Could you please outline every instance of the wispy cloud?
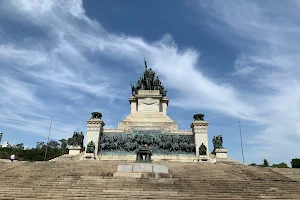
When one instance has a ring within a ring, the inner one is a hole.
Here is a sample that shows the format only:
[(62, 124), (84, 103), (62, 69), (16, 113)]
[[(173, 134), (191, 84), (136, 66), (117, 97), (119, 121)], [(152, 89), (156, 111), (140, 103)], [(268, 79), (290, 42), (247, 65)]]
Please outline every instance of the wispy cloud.
[[(169, 88), (182, 92), (187, 99), (179, 99), (175, 102), (180, 106), (182, 101), (189, 99), (191, 104), (203, 95), (208, 97), (203, 102), (200, 107), (218, 110), (222, 112), (228, 112), (233, 116), (242, 116), (238, 110), (246, 106), (238, 100), (234, 90), (231, 86), (216, 84), (196, 69), (198, 52), (192, 49), (180, 49), (170, 35), (166, 35), (159, 41), (152, 43), (148, 43), (141, 38), (117, 35), (113, 33), (109, 33), (96, 21), (90, 20), (86, 15), (81, 1), (13, 1), (9, 2), (2, 2), (1, 8), (5, 8), (4, 12), (12, 19), (17, 19), (26, 24), (34, 25), (44, 31), (46, 37), (41, 41), (36, 41), (31, 45), (18, 46), (14, 44), (2, 44), (1, 60), (10, 64), (5, 66), (4, 71), (7, 72), (9, 67), (13, 68), (19, 72), (15, 78), (9, 73), (7, 77), (13, 81), (22, 77), (27, 77), (31, 81), (35, 81), (35, 87), (42, 88), (38, 84), (45, 82), (50, 83), (42, 85), (56, 96), (63, 95), (64, 91), (73, 92), (87, 93), (98, 98), (104, 97), (113, 98), (123, 98), (127, 95), (112, 87), (113, 75), (108, 73), (103, 76), (94, 76), (99, 73), (109, 66), (96, 66), (88, 57), (89, 52), (115, 60), (131, 63), (136, 67), (140, 65), (142, 58), (147, 57), (151, 66), (158, 72)], [(45, 109), (44, 114), (54, 109), (48, 106), (57, 106), (62, 107), (63, 103), (47, 105), (48, 101), (42, 96), (30, 93), (23, 99), (36, 99)], [(15, 114), (19, 112), (7, 104), (6, 109)], [(28, 102), (27, 107), (34, 106), (30, 110), (36, 109), (35, 104)], [(10, 94), (6, 98), (13, 99), (16, 95)], [(31, 90), (23, 83), (24, 91)], [(5, 87), (1, 89), (6, 92), (9, 90)], [(225, 98), (219, 98), (220, 94)], [(223, 103), (227, 106), (219, 106)]]
[[(283, 160), (288, 161), (292, 158), (297, 156), (300, 149), (296, 142), (300, 139), (300, 122), (299, 118), (300, 102), (300, 82), (299, 78), (300, 72), (298, 64), (300, 60), (299, 41), (297, 38), (300, 33), (300, 27), (298, 21), (300, 16), (298, 11), (299, 7), (299, 1), (289, 1), (285, 2), (279, 1), (199, 1), (198, 8), (199, 12), (206, 12), (216, 23), (211, 25), (212, 29), (224, 36), (225, 34), (227, 41), (231, 44), (235, 45), (241, 52), (240, 56), (236, 59), (234, 75), (239, 76), (249, 83), (249, 88), (252, 88), (251, 98), (243, 100), (252, 107), (245, 108), (253, 110), (254, 115), (250, 117), (258, 119), (257, 121), (265, 127), (263, 131), (256, 134), (252, 141), (253, 146), (252, 153), (256, 153), (269, 158), (275, 161)], [(239, 93), (243, 93), (236, 88)]]
[[(173, 105), (187, 109), (202, 109), (211, 110), (228, 116), (263, 124), (265, 128), (253, 141), (262, 147), (255, 146), (255, 150), (269, 156), (273, 156), (274, 146), (278, 152), (284, 152), (288, 158), (297, 154), (288, 154), (293, 150), (297, 149), (294, 137), (299, 137), (299, 124), (289, 118), (299, 118), (299, 108), (299, 78), (297, 43), (296, 36), (299, 28), (296, 24), (297, 13), (287, 16), (279, 5), (273, 4), (271, 14), (282, 12), (282, 18), (275, 23), (271, 21), (271, 16), (266, 17), (264, 5), (259, 5), (251, 1), (210, 1), (206, 4), (201, 1), (198, 8), (202, 11), (209, 7), (207, 14), (213, 16), (220, 26), (212, 26), (212, 28), (238, 40), (228, 39), (230, 43), (245, 51), (237, 58), (233, 77), (237, 79), (241, 76), (252, 84), (246, 91), (226, 82), (219, 82), (203, 73), (201, 69), (207, 67), (199, 63), (201, 52), (190, 48), (180, 48), (168, 33), (156, 42), (148, 42), (139, 37), (126, 36), (108, 32), (98, 21), (92, 20), (86, 15), (82, 2), (78, 0), (54, 1), (14, 1), (1, 1), (0, 10), (4, 15), (17, 23), (33, 26), (43, 32), (43, 39), (33, 41), (30, 45), (26, 42), (20, 43), (14, 42), (15, 38), (9, 39), (10, 43), (0, 43), (0, 64), (4, 66), (0, 70), (7, 77), (1, 82), (9, 83), (9, 87), (1, 87), (0, 91), (6, 94), (5, 100), (0, 101), (11, 102), (16, 98), (24, 104), (21, 108), (7, 103), (1, 110), (0, 122), (16, 119), (27, 124), (20, 125), (19, 128), (43, 135), (47, 134), (48, 125), (42, 126), (40, 121), (42, 117), (47, 125), (49, 120), (46, 116), (56, 114), (58, 127), (54, 134), (57, 137), (69, 135), (74, 128), (84, 128), (84, 117), (72, 117), (76, 107), (78, 115), (83, 115), (83, 109), (92, 109), (96, 106), (95, 101), (108, 102), (119, 98), (123, 99), (127, 97), (128, 93), (123, 83), (115, 82), (114, 71), (106, 64), (95, 62), (93, 56), (116, 62), (127, 63), (126, 69), (130, 64), (133, 70), (139, 67), (143, 58), (147, 58), (150, 66), (155, 69), (167, 88), (176, 92), (172, 101)], [(28, 114), (36, 113), (37, 109), (39, 116), (24, 117)], [(10, 91), (18, 91), (23, 95), (17, 95)], [(98, 108), (106, 110), (106, 104)], [(123, 66), (114, 69), (122, 71)], [(88, 102), (94, 102), (93, 105), (87, 106)], [(281, 145), (289, 145), (289, 150)], [(13, 124), (5, 123), (12, 128)]]

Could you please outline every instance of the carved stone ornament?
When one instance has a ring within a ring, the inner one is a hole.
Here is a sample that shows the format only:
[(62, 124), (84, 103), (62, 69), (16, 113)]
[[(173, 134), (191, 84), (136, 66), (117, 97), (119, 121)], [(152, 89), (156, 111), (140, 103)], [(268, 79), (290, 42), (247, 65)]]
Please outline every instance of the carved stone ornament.
[(152, 98), (144, 98), (146, 99), (141, 99), (139, 100), (139, 104), (140, 104), (143, 103), (141, 104), (151, 105), (156, 103), (157, 104), (158, 103), (157, 100), (156, 100)]

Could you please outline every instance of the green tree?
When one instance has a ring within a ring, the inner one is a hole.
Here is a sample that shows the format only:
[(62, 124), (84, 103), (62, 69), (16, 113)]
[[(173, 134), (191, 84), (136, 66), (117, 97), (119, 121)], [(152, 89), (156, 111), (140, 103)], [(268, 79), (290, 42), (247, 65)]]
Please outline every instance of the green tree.
[(50, 148), (59, 149), (60, 144), (57, 142), (53, 140), (49, 141), (47, 146)]
[(15, 147), (17, 150), (24, 150), (24, 144), (22, 143), (18, 144), (16, 144)]
[(291, 164), (293, 169), (294, 168), (300, 168), (300, 159), (299, 158), (296, 158), (292, 159)]
[(265, 167), (269, 167), (269, 163), (266, 158), (265, 160), (264, 158), (263, 163), (263, 165), (261, 166)]
[(257, 166), (257, 164), (256, 163), (252, 163), (248, 166)]
[(61, 143), (61, 150), (62, 154), (66, 154), (68, 151), (67, 147), (68, 145), (68, 141), (66, 139), (62, 139), (58, 141), (62, 142)]
[(41, 141), (43, 142), (37, 142), (36, 148), (39, 149), (41, 149), (46, 147), (45, 142)]
[(281, 168), (289, 168), (287, 164), (283, 162), (282, 162), (278, 164), (273, 164), (272, 167)]

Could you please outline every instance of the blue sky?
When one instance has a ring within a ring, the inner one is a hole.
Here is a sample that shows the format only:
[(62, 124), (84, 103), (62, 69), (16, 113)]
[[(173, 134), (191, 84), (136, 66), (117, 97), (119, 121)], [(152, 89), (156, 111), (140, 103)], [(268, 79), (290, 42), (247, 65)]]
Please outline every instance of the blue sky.
[(147, 58), (148, 66), (153, 68), (168, 90), (167, 96), (170, 100), (168, 115), (178, 123), (180, 129), (190, 129), (193, 113), (204, 113), (209, 125), (210, 150), (212, 147), (212, 136), (222, 134), (224, 138), (224, 145), (229, 151), (229, 156), (237, 160), (242, 161), (238, 123), (240, 119), (242, 128), (246, 163), (261, 163), (265, 157), (272, 163), (284, 161), (289, 163), (292, 158), (299, 157), (300, 117), (300, 69), (298, 65), (300, 60), (299, 39), (300, 27), (298, 22), (300, 2), (292, 0), (286, 1), (275, 0), (267, 1), (196, 0), (192, 1), (167, 0), (163, 1), (119, 1), (115, 0), (89, 1), (70, 0), (58, 1), (13, 0), (0, 2), (0, 72), (3, 76), (0, 80), (0, 131), (4, 132), (2, 142), (18, 143), (23, 142), (27, 147), (35, 146), (37, 141), (46, 141), (51, 117), (54, 117), (51, 135), (52, 140), (71, 137), (74, 131), (86, 131), (85, 121), (89, 118), (92, 111), (101, 111), (107, 127), (117, 127), (117, 123), (129, 114), (128, 98), (131, 94), (129, 82), (137, 80), (143, 72), (143, 59)]

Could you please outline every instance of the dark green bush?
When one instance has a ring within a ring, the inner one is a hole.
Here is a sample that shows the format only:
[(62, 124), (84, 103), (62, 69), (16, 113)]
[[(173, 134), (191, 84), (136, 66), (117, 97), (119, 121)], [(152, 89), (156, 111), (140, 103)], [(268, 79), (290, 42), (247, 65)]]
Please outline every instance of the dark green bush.
[(272, 167), (281, 168), (289, 168), (287, 164), (283, 162), (282, 162), (278, 164), (273, 164)]

